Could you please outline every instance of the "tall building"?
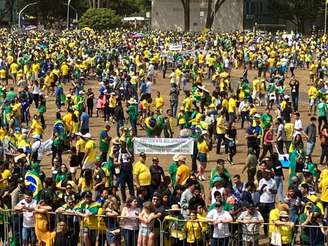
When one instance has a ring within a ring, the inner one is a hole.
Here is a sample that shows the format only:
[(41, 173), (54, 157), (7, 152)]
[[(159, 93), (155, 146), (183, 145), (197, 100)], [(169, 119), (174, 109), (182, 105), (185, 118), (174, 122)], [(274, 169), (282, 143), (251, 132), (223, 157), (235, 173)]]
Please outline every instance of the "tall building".
[[(212, 29), (216, 31), (225, 32), (247, 30), (252, 30), (255, 25), (257, 25), (259, 29), (271, 31), (280, 30), (296, 30), (297, 26), (291, 22), (278, 17), (279, 16), (273, 14), (272, 3), (280, 1), (285, 1), (283, 0), (226, 0), (216, 14), (214, 19), (214, 23)], [(170, 30), (184, 30), (184, 15), (183, 6), (180, 0), (152, 0), (152, 12), (151, 17), (153, 29)], [(208, 0), (190, 0), (190, 31), (200, 31), (204, 29), (206, 21), (208, 2)], [(310, 31), (313, 24), (322, 29), (323, 17), (319, 15), (316, 21), (310, 21), (305, 23), (305, 31)], [(212, 0), (213, 6), (219, 0)]]
[[(182, 31), (184, 28), (184, 15), (183, 6), (180, 0), (152, 0), (152, 12), (151, 16), (153, 29), (170, 30), (178, 30)], [(213, 28), (215, 31), (228, 32), (243, 29), (243, 8), (244, 0), (226, 0), (224, 3), (216, 14), (214, 19)], [(206, 21), (208, 4), (207, 0), (190, 0), (190, 31), (200, 31), (204, 29)], [(216, 1), (217, 0), (213, 0), (213, 6)]]

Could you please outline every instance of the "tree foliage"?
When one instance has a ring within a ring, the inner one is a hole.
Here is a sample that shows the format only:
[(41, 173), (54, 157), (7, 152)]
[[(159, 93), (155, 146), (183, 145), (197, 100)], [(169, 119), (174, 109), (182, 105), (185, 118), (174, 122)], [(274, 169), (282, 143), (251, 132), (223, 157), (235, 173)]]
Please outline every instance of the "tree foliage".
[(305, 23), (308, 21), (314, 21), (322, 10), (324, 6), (324, 0), (286, 0), (284, 1), (272, 1), (271, 9), (273, 13), (277, 18), (281, 18), (289, 21), (296, 25), (298, 29), (298, 31), (304, 33), (305, 29)]
[(120, 16), (117, 15), (114, 10), (109, 9), (105, 8), (91, 8), (86, 11), (81, 18), (78, 24), (82, 27), (89, 27), (97, 30), (104, 29), (108, 29), (115, 28), (120, 24), (121, 20)]

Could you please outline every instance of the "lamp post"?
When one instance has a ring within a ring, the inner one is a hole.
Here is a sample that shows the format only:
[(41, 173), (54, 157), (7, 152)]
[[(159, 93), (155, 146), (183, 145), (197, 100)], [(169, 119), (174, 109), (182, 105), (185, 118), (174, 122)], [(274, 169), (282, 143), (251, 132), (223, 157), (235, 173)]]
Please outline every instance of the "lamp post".
[(67, 29), (69, 29), (69, 25), (70, 11), (69, 11), (71, 0), (68, 0), (67, 7)]
[(20, 30), (21, 27), (21, 16), (24, 10), (25, 10), (29, 7), (33, 5), (35, 5), (39, 3), (38, 0), (37, 2), (33, 2), (29, 4), (28, 4), (22, 8), (19, 12), (18, 17), (18, 26)]
[[(73, 10), (75, 11), (75, 18), (77, 22), (79, 18), (79, 15), (77, 9), (71, 5), (69, 7)], [(66, 6), (68, 6), (68, 4), (66, 3), (63, 4)]]

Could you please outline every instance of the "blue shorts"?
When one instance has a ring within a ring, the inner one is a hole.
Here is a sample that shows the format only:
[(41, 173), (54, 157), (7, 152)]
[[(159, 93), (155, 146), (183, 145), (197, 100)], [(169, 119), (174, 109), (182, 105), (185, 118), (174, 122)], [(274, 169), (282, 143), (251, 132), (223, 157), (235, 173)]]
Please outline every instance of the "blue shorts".
[(120, 233), (113, 233), (110, 231), (109, 230), (106, 234), (106, 239), (109, 245), (110, 244), (116, 244), (121, 242), (121, 237)]
[(34, 227), (23, 227), (22, 232), (22, 236), (23, 244), (26, 245), (31, 244), (35, 244), (36, 242), (36, 237)]
[(152, 232), (152, 228), (151, 227), (147, 227), (140, 225), (139, 228), (139, 235), (144, 236), (150, 236), (148, 235)]
[(207, 154), (205, 153), (198, 153), (198, 160), (201, 162), (207, 163)]

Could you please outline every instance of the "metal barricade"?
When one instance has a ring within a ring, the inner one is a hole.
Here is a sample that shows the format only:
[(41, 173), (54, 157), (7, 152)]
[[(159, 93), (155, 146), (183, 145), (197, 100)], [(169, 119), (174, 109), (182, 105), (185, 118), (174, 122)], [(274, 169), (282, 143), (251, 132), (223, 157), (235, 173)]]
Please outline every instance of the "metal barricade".
[[(99, 221), (103, 220), (105, 228), (98, 225), (97, 228), (89, 228), (85, 224), (85, 219), (73, 213), (61, 213), (49, 212), (48, 216), (49, 232), (58, 231), (57, 224), (64, 221), (76, 245), (84, 245), (87, 236), (93, 236), (91, 245), (100, 246), (105, 246), (112, 240), (118, 240), (118, 245), (131, 246), (146, 245), (140, 241), (147, 236), (147, 240), (153, 240), (152, 245), (160, 246), (183, 245), (203, 246), (221, 244), (232, 246), (249, 246), (270, 245), (270, 237), (263, 237), (263, 225), (270, 225), (266, 223), (239, 223), (235, 222), (229, 223), (220, 223), (220, 234), (219, 238), (214, 238), (213, 233), (215, 225), (212, 222), (205, 219), (189, 220), (172, 216), (167, 216), (162, 220), (157, 219), (148, 231), (139, 224), (133, 223), (134, 227), (129, 226), (129, 222), (137, 218), (117, 217), (118, 227), (115, 232), (106, 225), (109, 225), (108, 217), (104, 215), (91, 215)], [(23, 215), (24, 214), (9, 210), (1, 210), (0, 212), (3, 216), (3, 220), (2, 228), (0, 222), (0, 232), (1, 240), (0, 245), (23, 245), (22, 239)], [(288, 231), (290, 240), (288, 246), (297, 245), (308, 246), (310, 242), (323, 242), (323, 245), (328, 245), (328, 226), (300, 225), (297, 224)], [(277, 232), (284, 232), (278, 229)], [(280, 225), (275, 225), (277, 229)], [(221, 234), (223, 230), (226, 234)]]

